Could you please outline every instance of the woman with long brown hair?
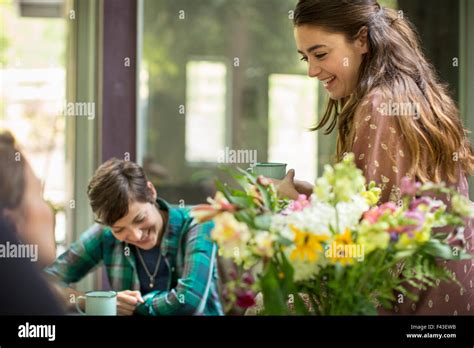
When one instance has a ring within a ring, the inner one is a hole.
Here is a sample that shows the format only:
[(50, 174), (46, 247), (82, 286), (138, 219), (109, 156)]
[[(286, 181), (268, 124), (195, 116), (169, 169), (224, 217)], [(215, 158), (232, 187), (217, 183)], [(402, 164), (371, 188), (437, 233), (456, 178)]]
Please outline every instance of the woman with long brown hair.
[[(308, 76), (321, 80), (330, 97), (325, 113), (313, 130), (325, 129), (325, 135), (337, 128), (337, 160), (342, 159), (346, 153), (354, 152), (357, 165), (363, 172), (368, 182), (373, 180), (382, 185), (382, 202), (399, 200), (401, 179), (406, 176), (420, 182), (446, 182), (467, 196), (468, 190), (466, 176), (474, 173), (474, 158), (471, 147), (459, 117), (459, 112), (445, 85), (438, 80), (434, 68), (430, 65), (422, 51), (421, 44), (415, 29), (401, 12), (382, 7), (374, 0), (299, 0), (294, 13), (294, 30), (297, 49), (308, 66)], [(448, 266), (463, 286), (440, 284), (438, 288), (420, 294), (420, 301), (416, 304), (400, 296), (394, 307), (395, 312), (407, 314), (474, 314), (473, 262), (469, 260), (461, 262), (449, 262)], [(299, 193), (312, 194), (312, 184), (294, 180), (294, 171), (290, 170), (284, 180), (277, 184), (280, 194), (295, 199)], [(473, 251), (473, 222), (468, 221), (464, 232), (468, 250)]]

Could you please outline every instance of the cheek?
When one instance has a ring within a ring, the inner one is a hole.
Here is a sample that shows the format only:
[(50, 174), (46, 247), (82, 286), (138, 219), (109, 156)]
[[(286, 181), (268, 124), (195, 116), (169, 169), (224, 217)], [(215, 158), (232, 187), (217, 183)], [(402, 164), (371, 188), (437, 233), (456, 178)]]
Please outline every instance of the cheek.
[(138, 228), (144, 231), (149, 229), (153, 229), (156, 226), (157, 222), (155, 217), (148, 217), (147, 219), (138, 225), (137, 224)]
[(126, 239), (126, 232), (121, 232), (123, 233), (118, 234), (114, 232), (112, 232), (113, 236), (118, 240), (122, 242)]
[(346, 79), (346, 82), (350, 85), (354, 85), (358, 83), (359, 70), (362, 62), (361, 57), (353, 56), (355, 57), (348, 58), (347, 62), (343, 65), (344, 69), (344, 75)]
[(42, 202), (36, 205), (33, 212), (35, 219), (43, 224), (43, 226), (51, 227), (51, 230), (55, 229), (54, 228), (54, 222), (55, 224), (53, 212), (49, 205), (42, 201)]
[(22, 209), (23, 211), (22, 217), (19, 223), (19, 232), (25, 238), (29, 240), (35, 240), (36, 235), (43, 236), (53, 233), (55, 224), (53, 212), (46, 202), (41, 200), (34, 202), (29, 202), (23, 205)]

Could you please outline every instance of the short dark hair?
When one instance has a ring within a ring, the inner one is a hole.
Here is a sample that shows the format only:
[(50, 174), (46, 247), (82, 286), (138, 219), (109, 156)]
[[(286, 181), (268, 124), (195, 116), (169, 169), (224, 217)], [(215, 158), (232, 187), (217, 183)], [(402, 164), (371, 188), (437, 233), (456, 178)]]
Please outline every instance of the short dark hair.
[(115, 222), (127, 214), (129, 203), (135, 201), (145, 203), (154, 203), (152, 192), (147, 185), (148, 180), (142, 167), (133, 162), (112, 158), (101, 165), (97, 170), (89, 183), (87, 192), (92, 209), (97, 218), (97, 222), (111, 227)]

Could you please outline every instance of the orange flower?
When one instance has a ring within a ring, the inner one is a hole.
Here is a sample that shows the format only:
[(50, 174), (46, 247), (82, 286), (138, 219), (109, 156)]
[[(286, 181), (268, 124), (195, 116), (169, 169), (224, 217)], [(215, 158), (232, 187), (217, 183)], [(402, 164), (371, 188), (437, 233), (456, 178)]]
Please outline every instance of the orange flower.
[(214, 199), (208, 198), (209, 204), (203, 204), (195, 206), (191, 211), (190, 214), (198, 223), (202, 223), (211, 220), (219, 214), (223, 212), (233, 212), (236, 210), (234, 205), (231, 204), (219, 190), (216, 194)]

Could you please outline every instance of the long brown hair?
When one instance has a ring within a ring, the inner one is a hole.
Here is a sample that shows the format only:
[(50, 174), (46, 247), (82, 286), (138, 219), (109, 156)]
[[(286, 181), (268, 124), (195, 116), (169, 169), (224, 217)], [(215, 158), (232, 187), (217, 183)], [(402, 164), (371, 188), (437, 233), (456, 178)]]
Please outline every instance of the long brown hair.
[(458, 162), (463, 171), (469, 175), (474, 174), (474, 158), (471, 146), (459, 117), (459, 112), (445, 85), (440, 82), (433, 67), (427, 60), (422, 51), (419, 37), (413, 25), (403, 16), (403, 12), (381, 7), (375, 0), (299, 0), (294, 13), (294, 27), (305, 25), (321, 27), (330, 32), (344, 34), (349, 43), (356, 39), (361, 28), (367, 27), (368, 53), (364, 55), (359, 71), (359, 80), (355, 91), (351, 96), (342, 100), (329, 100), (323, 118), (310, 130), (318, 130), (329, 124), (325, 130), (325, 134), (329, 134), (337, 125), (337, 160), (341, 159), (344, 153), (351, 151), (350, 134), (354, 115), (363, 98), (376, 89), (382, 92), (384, 97), (396, 103), (410, 103), (417, 106), (419, 117), (397, 117), (411, 154), (410, 174), (423, 182), (430, 181), (438, 182), (447, 179), (452, 182), (457, 182)]
[(25, 190), (25, 162), (20, 151), (19, 147), (11, 133), (4, 131), (0, 131), (0, 216), (3, 215), (5, 209), (14, 210), (21, 204)]

